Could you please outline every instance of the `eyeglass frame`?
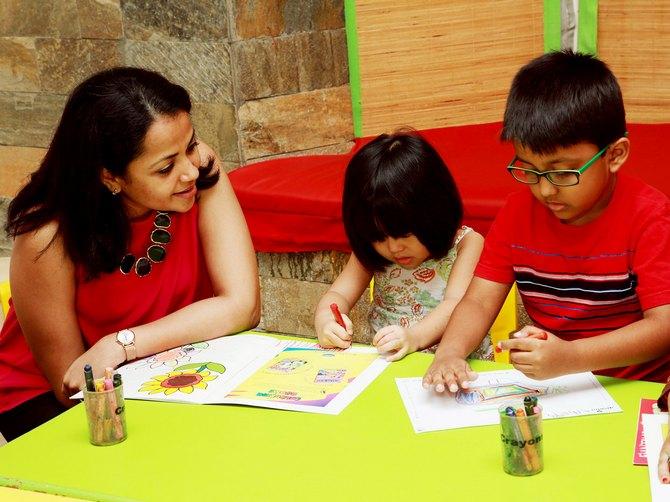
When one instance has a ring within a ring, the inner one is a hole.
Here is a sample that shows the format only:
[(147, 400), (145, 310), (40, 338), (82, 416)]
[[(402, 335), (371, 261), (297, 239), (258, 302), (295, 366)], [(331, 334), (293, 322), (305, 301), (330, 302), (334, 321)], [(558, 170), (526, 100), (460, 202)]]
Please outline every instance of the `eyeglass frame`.
[[(544, 177), (554, 186), (564, 187), (575, 186), (579, 184), (581, 175), (599, 159), (614, 143), (610, 143), (598, 152), (579, 169), (549, 170), (541, 172), (536, 170), (523, 168), (512, 165), (519, 158), (516, 154), (506, 168), (515, 180), (523, 184), (530, 185), (539, 184), (541, 178)], [(577, 179), (575, 183), (567, 185), (554, 183), (548, 176), (554, 173), (570, 173), (576, 175)], [(525, 182), (520, 180), (514, 176), (513, 171), (523, 171), (533, 173), (538, 177), (536, 182)]]

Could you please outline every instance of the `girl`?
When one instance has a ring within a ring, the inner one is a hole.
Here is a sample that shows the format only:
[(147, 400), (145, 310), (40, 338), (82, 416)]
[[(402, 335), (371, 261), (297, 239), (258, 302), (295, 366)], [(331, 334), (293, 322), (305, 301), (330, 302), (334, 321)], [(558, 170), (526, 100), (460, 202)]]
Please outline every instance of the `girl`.
[(119, 68), (96, 74), (75, 88), (68, 101), (48, 151), (40, 166), (10, 205), (7, 230), (15, 239), (10, 268), (12, 303), (0, 335), (0, 432), (10, 440), (65, 410), (71, 403), (67, 397), (83, 387), (83, 366), (89, 363), (98, 377), (108, 368), (179, 345), (236, 332), (255, 325), (259, 316), (259, 288), (255, 257), (243, 215), (229, 183), (211, 149), (198, 142), (190, 118), (191, 103), (187, 91), (155, 73), (137, 68)]
[[(374, 332), (373, 345), (392, 362), (414, 351), (429, 348), (439, 341), (454, 308), (467, 289), (483, 245), (483, 238), (468, 227), (461, 227), (462, 203), (454, 180), (437, 152), (419, 134), (402, 132), (391, 135), (382, 134), (357, 152), (349, 163), (345, 176), (343, 200), (343, 222), (353, 252), (345, 268), (320, 301), (315, 312), (315, 328), (321, 346), (347, 348), (351, 343), (353, 332), (352, 323), (347, 315), (374, 276), (374, 297), (369, 316), (369, 323)], [(346, 330), (334, 320), (330, 307), (335, 302), (342, 312)], [(490, 342), (480, 350), (484, 358), (491, 358)]]

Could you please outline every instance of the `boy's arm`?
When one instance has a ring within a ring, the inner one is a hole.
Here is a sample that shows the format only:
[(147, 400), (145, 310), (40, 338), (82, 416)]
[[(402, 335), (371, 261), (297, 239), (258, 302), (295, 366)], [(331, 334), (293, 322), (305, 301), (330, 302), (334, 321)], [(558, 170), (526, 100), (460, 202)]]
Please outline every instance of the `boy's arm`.
[(453, 312), (441, 341), (436, 352), (434, 360), (424, 377), (423, 382), (424, 387), (430, 387), (439, 392), (443, 392), (447, 389), (451, 392), (455, 392), (460, 388), (468, 388), (468, 382), (473, 380), (477, 377), (464, 359), (478, 346), (495, 319), (511, 287), (511, 284), (498, 283), (478, 277), (474, 277), (466, 293)]
[(621, 367), (642, 363), (659, 357), (670, 352), (670, 304), (646, 310), (642, 319), (616, 330), (594, 337), (570, 341), (565, 341), (549, 333), (547, 340), (541, 340), (534, 338), (519, 338), (502, 341), (499, 346), (504, 350), (515, 349), (510, 355), (510, 360), (515, 367), (531, 378), (545, 379), (571, 373)]

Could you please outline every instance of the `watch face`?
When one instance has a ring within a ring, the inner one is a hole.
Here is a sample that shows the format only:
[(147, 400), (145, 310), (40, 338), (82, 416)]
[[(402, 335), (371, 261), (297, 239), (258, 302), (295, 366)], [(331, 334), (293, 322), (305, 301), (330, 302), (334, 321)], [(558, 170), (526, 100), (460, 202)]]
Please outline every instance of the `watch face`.
[(130, 344), (134, 342), (134, 334), (131, 330), (125, 329), (120, 331), (119, 331), (117, 335), (117, 339), (121, 344), (126, 345)]

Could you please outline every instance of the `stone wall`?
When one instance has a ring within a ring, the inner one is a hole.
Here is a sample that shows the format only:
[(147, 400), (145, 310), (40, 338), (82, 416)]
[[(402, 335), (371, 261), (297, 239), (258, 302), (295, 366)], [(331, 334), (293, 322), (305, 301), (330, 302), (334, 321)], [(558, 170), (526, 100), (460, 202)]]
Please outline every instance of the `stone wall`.
[(242, 164), (274, 156), (349, 151), (353, 136), (342, 0), (3, 0), (0, 4), (0, 196), (13, 196), (24, 177), (35, 168), (44, 154), (69, 92), (82, 80), (93, 73), (117, 65), (133, 65), (153, 69), (189, 89), (194, 104), (192, 116), (198, 135), (218, 151), (228, 172)]

